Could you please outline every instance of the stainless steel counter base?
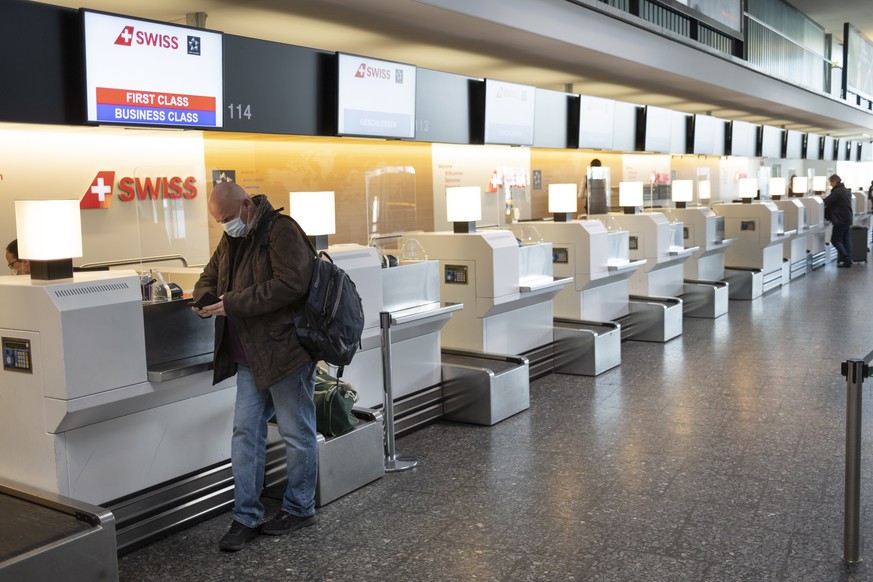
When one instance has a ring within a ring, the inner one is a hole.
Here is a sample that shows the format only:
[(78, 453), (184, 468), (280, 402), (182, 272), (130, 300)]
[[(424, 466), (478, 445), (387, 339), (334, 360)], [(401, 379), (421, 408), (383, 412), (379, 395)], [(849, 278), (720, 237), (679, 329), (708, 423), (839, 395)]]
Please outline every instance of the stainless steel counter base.
[(118, 581), (118, 575), (114, 515), (106, 509), (10, 482), (0, 485), (0, 506), (3, 512), (1, 531), (5, 544), (0, 550), (0, 582), (12, 582), (47, 580), (91, 580)]
[(675, 297), (651, 297), (632, 295), (629, 298), (629, 315), (621, 320), (622, 328), (622, 339), (656, 342), (666, 342), (682, 334), (683, 300)]
[[(356, 407), (353, 412), (360, 422), (353, 430), (340, 436), (326, 438), (318, 433), (318, 473), (315, 502), (317, 507), (325, 505), (383, 476), (384, 471), (383, 422), (382, 412)], [(265, 496), (282, 500), (287, 481), (284, 442), (280, 441), (268, 446), (265, 485)], [(277, 434), (277, 427), (271, 423), (268, 430)]]
[(787, 262), (788, 268), (788, 280), (790, 281), (805, 276), (809, 268), (808, 261), (804, 256), (804, 259), (792, 262)]
[(807, 254), (807, 267), (809, 271), (816, 270), (825, 266), (826, 262), (826, 251), (823, 250), (817, 253), (813, 253), (811, 252)]
[(459, 422), (490, 426), (530, 407), (529, 386), (529, 367), (527, 359), (522, 356), (501, 355), (453, 350), (442, 350), (442, 368), (444, 403), (444, 419)]
[(365, 409), (355, 409), (354, 412), (360, 421), (359, 425), (346, 434), (326, 439), (323, 435), (318, 434), (318, 474), (315, 503), (319, 507), (325, 505), (383, 476), (385, 471), (383, 443), (383, 418), (381, 412)]
[[(753, 300), (763, 295), (763, 286), (764, 276), (761, 270), (757, 269), (749, 269), (725, 268), (725, 279), (730, 285), (729, 298), (737, 300)], [(781, 271), (777, 271), (778, 274), (781, 282)]]
[(683, 316), (688, 317), (694, 317), (714, 319), (720, 317), (728, 312), (730, 284), (724, 281), (694, 281), (686, 280), (684, 284), (683, 305)]
[(613, 322), (595, 322), (555, 318), (554, 323), (554, 369), (556, 373), (577, 375), (596, 376), (619, 365), (621, 361), (621, 325)]

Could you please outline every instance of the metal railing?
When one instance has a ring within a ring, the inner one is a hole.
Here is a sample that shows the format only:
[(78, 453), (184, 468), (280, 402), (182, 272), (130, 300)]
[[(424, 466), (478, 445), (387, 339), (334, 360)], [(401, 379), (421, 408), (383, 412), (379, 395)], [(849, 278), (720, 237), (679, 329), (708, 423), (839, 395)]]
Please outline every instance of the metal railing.
[(82, 269), (91, 269), (105, 267), (131, 265), (146, 263), (151, 263), (178, 260), (182, 263), (185, 268), (189, 266), (187, 259), (182, 255), (166, 255), (114, 260), (86, 263), (79, 266)]
[(860, 476), (862, 401), (862, 389), (864, 379), (871, 376), (870, 364), (873, 359), (873, 351), (863, 359), (850, 359), (841, 363), (841, 373), (847, 380), (846, 442), (845, 477), (844, 538), (843, 560), (847, 563), (852, 564), (860, 562)]

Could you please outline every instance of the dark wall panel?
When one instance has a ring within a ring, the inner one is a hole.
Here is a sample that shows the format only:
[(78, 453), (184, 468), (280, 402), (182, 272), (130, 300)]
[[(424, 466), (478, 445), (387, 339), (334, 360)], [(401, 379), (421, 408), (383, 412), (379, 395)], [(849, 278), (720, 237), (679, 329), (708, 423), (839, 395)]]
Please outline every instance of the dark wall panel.
[(483, 82), (469, 77), (443, 72), (419, 68), (417, 72), (416, 95), (416, 141), (467, 144), (471, 143), (471, 92), (474, 86)]
[(0, 52), (2, 81), (0, 91), (0, 121), (65, 125), (83, 123), (85, 116), (84, 63), (80, 16), (77, 10), (18, 0), (2, 0), (0, 4)]
[(570, 94), (536, 88), (534, 132), (534, 147), (563, 148), (568, 148), (569, 120), (569, 109), (572, 96)]
[(231, 131), (300, 135), (336, 135), (336, 57), (335, 53), (227, 34), (224, 38), (224, 131)]

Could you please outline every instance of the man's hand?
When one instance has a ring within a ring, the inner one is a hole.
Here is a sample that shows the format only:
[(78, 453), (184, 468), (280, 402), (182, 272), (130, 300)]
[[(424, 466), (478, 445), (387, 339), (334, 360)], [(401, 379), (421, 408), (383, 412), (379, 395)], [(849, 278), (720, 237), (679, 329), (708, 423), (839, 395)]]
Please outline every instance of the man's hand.
[(222, 316), (226, 315), (224, 307), (223, 299), (218, 302), (207, 306), (205, 306), (198, 310), (194, 309), (201, 317)]

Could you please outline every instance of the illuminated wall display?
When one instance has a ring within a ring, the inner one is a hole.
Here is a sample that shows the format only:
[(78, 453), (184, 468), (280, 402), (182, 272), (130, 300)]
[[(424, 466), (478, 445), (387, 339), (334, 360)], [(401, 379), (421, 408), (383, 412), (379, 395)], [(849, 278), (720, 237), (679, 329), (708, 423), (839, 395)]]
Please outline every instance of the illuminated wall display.
[(128, 18), (84, 10), (83, 15), (84, 29), (87, 117), (88, 122), (130, 125), (147, 125), (201, 128), (220, 128), (223, 124), (223, 91), (222, 34), (208, 31)]
[(402, 138), (415, 138), (416, 66), (345, 54), (338, 52), (338, 134), (375, 137)]

